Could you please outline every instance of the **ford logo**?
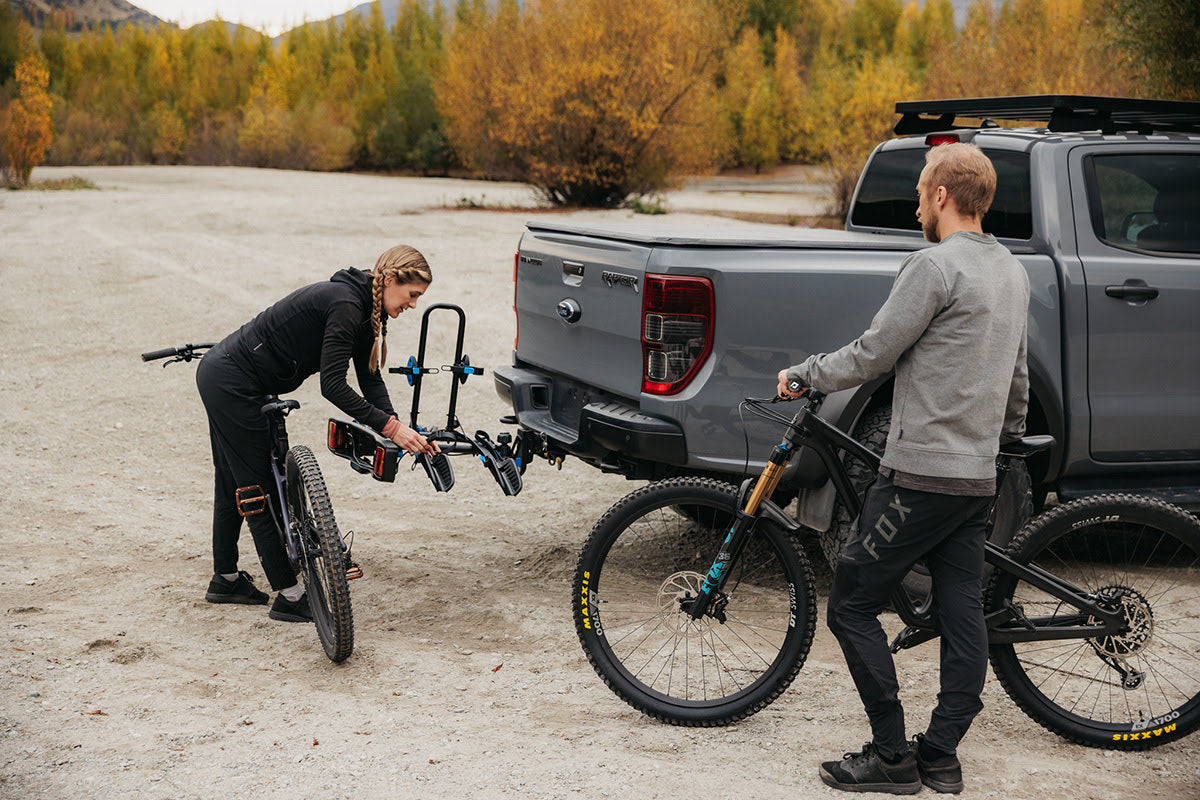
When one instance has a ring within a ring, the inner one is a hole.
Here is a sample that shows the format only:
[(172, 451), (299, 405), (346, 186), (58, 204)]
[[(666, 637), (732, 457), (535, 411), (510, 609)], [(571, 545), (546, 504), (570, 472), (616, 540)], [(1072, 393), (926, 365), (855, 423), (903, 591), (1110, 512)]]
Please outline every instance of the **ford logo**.
[(567, 298), (559, 302), (556, 308), (557, 315), (566, 323), (572, 324), (578, 321), (581, 316), (581, 309), (577, 301)]

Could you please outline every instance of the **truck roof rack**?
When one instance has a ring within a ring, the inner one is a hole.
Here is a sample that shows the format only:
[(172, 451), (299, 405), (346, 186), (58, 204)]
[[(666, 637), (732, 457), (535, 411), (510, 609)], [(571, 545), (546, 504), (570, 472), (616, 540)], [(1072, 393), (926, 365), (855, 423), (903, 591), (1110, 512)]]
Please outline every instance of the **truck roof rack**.
[(1055, 132), (1099, 131), (1108, 134), (1124, 131), (1143, 133), (1163, 132), (1200, 133), (1200, 102), (1159, 100), (1055, 94), (944, 100), (897, 102), (895, 111), (903, 116), (893, 130), (898, 135), (921, 134), (953, 129), (956, 117), (1045, 122), (1048, 130)]

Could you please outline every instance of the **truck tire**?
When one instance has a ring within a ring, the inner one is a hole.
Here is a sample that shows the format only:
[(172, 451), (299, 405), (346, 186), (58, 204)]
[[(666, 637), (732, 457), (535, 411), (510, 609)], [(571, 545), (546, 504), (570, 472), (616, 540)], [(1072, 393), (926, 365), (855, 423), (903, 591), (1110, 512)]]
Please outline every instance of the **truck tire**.
[[(852, 437), (872, 451), (882, 454), (886, 443), (891, 421), (891, 404), (868, 411), (860, 418), (851, 433)], [(820, 535), (822, 551), (831, 568), (836, 568), (838, 558), (854, 527), (855, 519), (839, 498), (835, 503), (831, 527)], [(863, 463), (844, 454), (842, 458), (848, 470), (854, 490), (860, 497), (870, 483), (874, 480), (875, 474)]]
[[(1029, 521), (1033, 514), (1032, 481), (1024, 460), (1012, 457), (1009, 461), (1007, 474), (1001, 484), (989, 530), (989, 540), (1001, 548), (1005, 547), (1017, 532)], [(891, 405), (883, 405), (863, 415), (855, 426), (851, 437), (878, 453), (883, 453), (891, 423)], [(835, 502), (833, 520), (829, 530), (821, 534), (822, 551), (831, 568), (836, 568), (838, 557), (853, 529), (855, 520), (839, 499)], [(847, 466), (855, 491), (861, 495), (874, 478), (874, 474), (858, 460), (844, 456), (843, 461)], [(928, 590), (927, 577), (910, 576), (905, 586), (920, 596)]]

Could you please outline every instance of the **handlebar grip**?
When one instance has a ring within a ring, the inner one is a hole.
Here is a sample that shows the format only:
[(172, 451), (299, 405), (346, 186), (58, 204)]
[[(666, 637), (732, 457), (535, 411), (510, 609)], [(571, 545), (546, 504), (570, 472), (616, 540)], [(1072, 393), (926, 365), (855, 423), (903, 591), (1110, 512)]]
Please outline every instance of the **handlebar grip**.
[(176, 347), (170, 347), (162, 349), (148, 352), (141, 354), (141, 359), (145, 362), (156, 360), (176, 355), (180, 352), (180, 348)]

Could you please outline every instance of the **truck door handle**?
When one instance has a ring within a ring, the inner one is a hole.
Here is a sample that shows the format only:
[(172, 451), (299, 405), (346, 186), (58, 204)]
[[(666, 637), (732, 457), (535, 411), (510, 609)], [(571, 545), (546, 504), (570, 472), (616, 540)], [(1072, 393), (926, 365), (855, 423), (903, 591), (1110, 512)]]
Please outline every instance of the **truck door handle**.
[(1157, 298), (1160, 292), (1157, 288), (1146, 285), (1144, 281), (1136, 280), (1131, 280), (1121, 285), (1110, 285), (1105, 287), (1105, 294), (1110, 297), (1119, 299), (1148, 301)]

